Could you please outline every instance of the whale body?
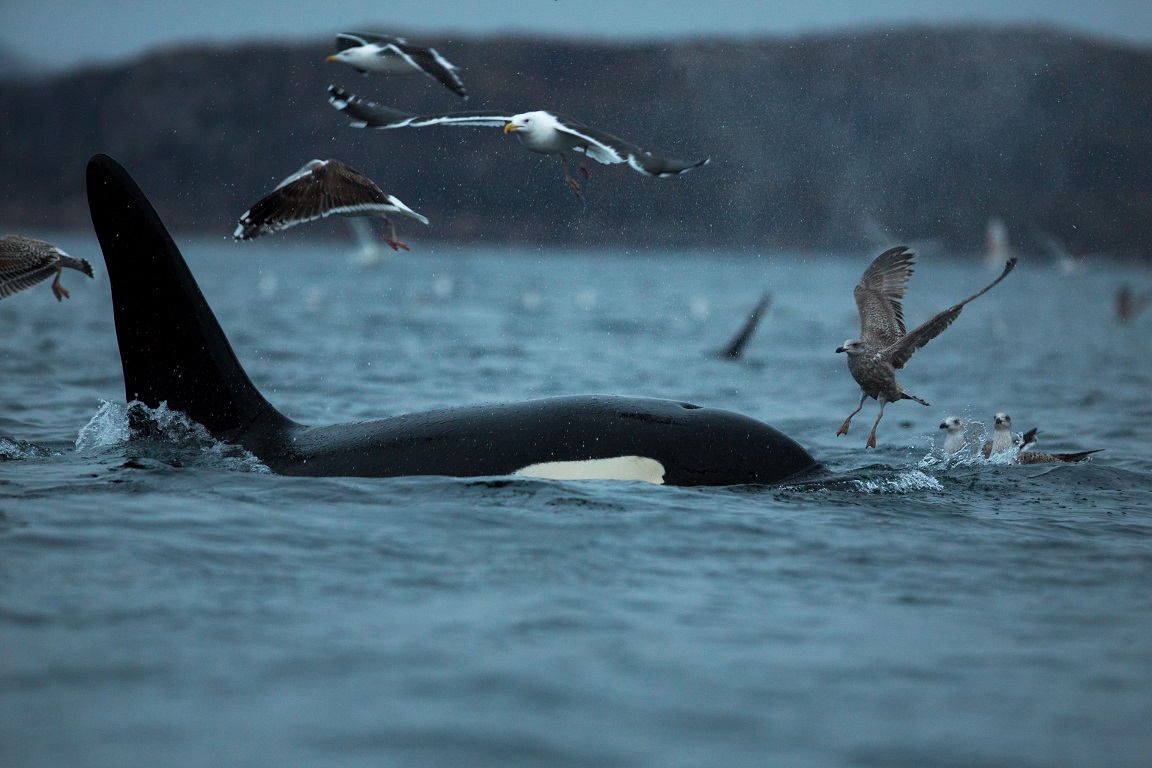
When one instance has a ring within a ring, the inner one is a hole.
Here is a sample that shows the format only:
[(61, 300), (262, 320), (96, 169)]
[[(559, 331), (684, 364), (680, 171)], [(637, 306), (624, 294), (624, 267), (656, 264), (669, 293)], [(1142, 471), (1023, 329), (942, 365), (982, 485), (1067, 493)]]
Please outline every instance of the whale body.
[(177, 247), (154, 208), (126, 170), (111, 158), (103, 154), (92, 157), (87, 168), (87, 192), (93, 225), (107, 265), (127, 399), (155, 408), (164, 403), (204, 426), (217, 440), (244, 447), (274, 472), (288, 475), (393, 477), (409, 475), (474, 476), (526, 475), (535, 477), (640, 479), (676, 485), (773, 484), (809, 476), (821, 468), (802, 446), (769, 425), (733, 412), (669, 400), (601, 395), (559, 397), (508, 403), (440, 409), (372, 421), (312, 427), (293, 421), (270, 404), (250, 381)]

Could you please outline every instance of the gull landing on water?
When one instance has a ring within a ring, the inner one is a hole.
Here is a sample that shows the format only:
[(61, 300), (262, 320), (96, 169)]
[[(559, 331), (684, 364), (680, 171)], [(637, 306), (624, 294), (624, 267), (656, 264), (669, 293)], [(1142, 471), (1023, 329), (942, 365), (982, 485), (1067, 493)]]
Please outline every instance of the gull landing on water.
[(69, 297), (69, 293), (60, 283), (63, 268), (76, 269), (92, 279), (94, 270), (86, 259), (73, 258), (52, 244), (39, 240), (18, 235), (6, 235), (0, 238), (0, 300), (39, 283), (55, 274), (51, 288), (58, 301)]
[(949, 416), (940, 424), (940, 428), (946, 430), (946, 434), (943, 449), (944, 453), (950, 456), (958, 453), (966, 447), (967, 443), (965, 436), (965, 426), (958, 416)]
[(336, 38), (337, 53), (327, 57), (326, 61), (344, 63), (363, 74), (374, 73), (421, 73), (439, 82), (464, 99), (468, 98), (463, 82), (457, 74), (457, 68), (440, 55), (434, 48), (424, 48), (408, 44), (404, 38), (366, 33), (340, 33)]
[(964, 306), (985, 293), (1006, 277), (1016, 266), (1016, 258), (1009, 259), (999, 277), (980, 291), (936, 315), (910, 332), (905, 333), (902, 300), (912, 271), (914, 254), (902, 245), (883, 252), (868, 266), (854, 292), (861, 324), (860, 338), (848, 340), (835, 351), (848, 353), (848, 369), (862, 390), (858, 408), (849, 415), (837, 431), (837, 435), (847, 434), (852, 418), (862, 409), (866, 398), (871, 397), (880, 402), (880, 411), (866, 443), (867, 447), (876, 447), (875, 434), (886, 404), (908, 398), (926, 406), (927, 402), (904, 391), (895, 378), (895, 371), (902, 368), (914, 353), (950, 326), (960, 314)]
[[(515, 134), (525, 148), (535, 153), (559, 155), (564, 167), (566, 180), (578, 197), (582, 189), (569, 170), (568, 152), (580, 152), (603, 164), (626, 163), (635, 170), (648, 176), (665, 177), (679, 174), (709, 164), (710, 158), (694, 161), (685, 161), (660, 157), (619, 138), (562, 115), (547, 111), (536, 111), (513, 114), (506, 112), (484, 111), (453, 112), (428, 115), (415, 115), (366, 101), (335, 86), (329, 86), (329, 104), (353, 119), (352, 127), (389, 129), (438, 125), (471, 126), (503, 126), (505, 134)], [(582, 162), (580, 171), (584, 178), (589, 178), (587, 169)]]
[(985, 458), (1005, 453), (1013, 450), (1017, 451), (1012, 463), (1022, 464), (1071, 463), (1083, 461), (1093, 454), (1104, 449), (1099, 449), (1077, 452), (1049, 454), (1029, 450), (1037, 441), (1036, 437), (1038, 430), (1033, 428), (1020, 437), (1013, 435), (1011, 429), (1011, 417), (1007, 414), (1002, 412), (995, 414), (993, 439), (985, 442), (982, 451)]
[(334, 214), (345, 216), (376, 216), (388, 222), (391, 235), (385, 240), (393, 250), (408, 250), (408, 246), (396, 238), (395, 224), (387, 214), (401, 214), (428, 224), (428, 219), (409, 208), (398, 199), (383, 192), (372, 180), (337, 159), (311, 161), (283, 181), (268, 195), (260, 200), (241, 216), (233, 235), (236, 240), (246, 240)]

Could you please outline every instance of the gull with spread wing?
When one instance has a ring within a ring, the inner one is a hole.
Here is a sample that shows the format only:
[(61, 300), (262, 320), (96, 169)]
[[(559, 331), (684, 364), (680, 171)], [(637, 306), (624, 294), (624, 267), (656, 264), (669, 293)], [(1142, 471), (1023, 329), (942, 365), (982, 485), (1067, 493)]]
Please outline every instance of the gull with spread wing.
[[(505, 134), (515, 134), (525, 148), (535, 153), (559, 155), (564, 167), (566, 181), (578, 197), (581, 193), (581, 187), (569, 170), (568, 152), (579, 152), (603, 164), (626, 163), (636, 171), (650, 176), (665, 177), (680, 174), (707, 164), (710, 158), (694, 161), (685, 161), (660, 157), (612, 135), (560, 114), (541, 110), (516, 114), (492, 111), (470, 111), (423, 115), (415, 115), (370, 102), (335, 86), (329, 86), (329, 102), (334, 108), (352, 118), (352, 127), (386, 129), (440, 125), (459, 126), (502, 126)], [(582, 162), (579, 168), (584, 178), (588, 178), (588, 171)]]
[(905, 333), (902, 300), (912, 271), (914, 254), (902, 245), (890, 249), (878, 256), (865, 271), (854, 292), (861, 324), (860, 338), (847, 340), (835, 351), (847, 353), (848, 369), (862, 390), (858, 408), (849, 415), (837, 431), (837, 435), (847, 434), (852, 418), (862, 409), (866, 398), (871, 397), (879, 401), (880, 411), (866, 443), (867, 447), (876, 447), (875, 434), (886, 404), (909, 398), (927, 407), (927, 402), (904, 391), (895, 378), (895, 371), (903, 368), (910, 357), (953, 323), (965, 305), (982, 295), (1004, 279), (1016, 266), (1015, 256), (1008, 260), (1001, 275), (980, 291), (957, 304), (939, 313), (910, 332)]
[(363, 74), (376, 73), (398, 74), (403, 73), (421, 73), (439, 82), (464, 99), (468, 98), (463, 82), (457, 74), (457, 68), (432, 48), (425, 48), (409, 44), (404, 38), (360, 32), (338, 34), (336, 38), (337, 53), (327, 57), (326, 61), (344, 63)]
[(347, 217), (372, 216), (383, 218), (390, 226), (390, 235), (385, 241), (395, 250), (408, 250), (408, 246), (396, 238), (395, 224), (387, 214), (401, 214), (428, 224), (427, 218), (409, 208), (398, 199), (383, 192), (375, 182), (342, 162), (334, 159), (322, 160), (314, 159), (283, 181), (270, 193), (242, 214), (233, 236), (237, 240), (246, 240), (334, 214)]
[(75, 269), (92, 278), (94, 273), (89, 262), (81, 258), (73, 258), (57, 247), (47, 242), (18, 235), (6, 235), (0, 238), (0, 300), (27, 288), (31, 287), (55, 275), (51, 288), (58, 301), (69, 297), (69, 293), (60, 283), (63, 268)]

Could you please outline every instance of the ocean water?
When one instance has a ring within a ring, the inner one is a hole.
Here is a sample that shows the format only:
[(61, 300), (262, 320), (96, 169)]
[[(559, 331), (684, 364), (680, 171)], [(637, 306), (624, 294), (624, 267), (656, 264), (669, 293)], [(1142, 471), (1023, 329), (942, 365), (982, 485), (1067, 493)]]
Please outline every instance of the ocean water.
[[(0, 304), (0, 766), (1046, 766), (1148, 766), (1152, 757), (1152, 333), (1152, 312), (1119, 326), (1111, 306), (1119, 285), (1152, 286), (1149, 271), (1102, 261), (1070, 277), (1031, 258), (912, 359), (898, 379), (932, 408), (907, 401), (888, 407), (873, 451), (863, 446), (878, 407), (870, 400), (846, 437), (834, 434), (859, 397), (836, 347), (858, 330), (851, 289), (875, 251), (841, 255), (570, 252), (547, 249), (458, 249), (412, 241), (413, 251), (359, 267), (341, 245), (287, 234), (241, 247), (225, 240), (177, 240), (253, 382), (292, 419), (317, 424), (375, 418), (441, 406), (597, 392), (674, 398), (737, 410), (775, 425), (802, 443), (838, 477), (813, 486), (683, 489), (619, 482), (567, 482), (501, 478), (283, 478), (241, 451), (215, 443), (175, 413), (160, 413), (160, 436), (129, 442), (109, 292), (95, 240), (84, 234), (54, 238), (67, 251), (93, 260), (98, 279), (64, 275), (73, 299), (58, 305), (44, 285)], [(940, 456), (941, 419), (954, 414), (989, 428), (995, 411), (1010, 412), (1017, 430), (1040, 427), (1040, 451), (1105, 449), (1086, 464), (1025, 466)], [(905, 303), (909, 327), (978, 289), (997, 274), (978, 263), (922, 257)], [(715, 357), (765, 289), (774, 302), (741, 362)]]

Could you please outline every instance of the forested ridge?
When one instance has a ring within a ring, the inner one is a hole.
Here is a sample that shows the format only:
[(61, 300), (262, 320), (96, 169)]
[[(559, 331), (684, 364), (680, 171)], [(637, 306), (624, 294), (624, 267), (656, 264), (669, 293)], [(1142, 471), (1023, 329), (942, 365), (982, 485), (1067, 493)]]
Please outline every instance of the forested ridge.
[[(860, 248), (880, 228), (896, 240), (936, 239), (958, 254), (978, 251), (989, 218), (1002, 217), (1021, 249), (1037, 231), (1052, 234), (1072, 250), (1148, 259), (1152, 199), (1152, 52), (1045, 28), (903, 28), (794, 38), (615, 43), (523, 37), (420, 37), (458, 65), (472, 98), (466, 103), (426, 77), (365, 76), (325, 60), (333, 41), (256, 42), (158, 51), (137, 59), (49, 76), (0, 79), (0, 221), (8, 230), (88, 227), (83, 170), (90, 154), (106, 151), (132, 171), (173, 231), (230, 234), (240, 213), (310, 158), (337, 157), (373, 177), (387, 191), (430, 218), (432, 226), (405, 225), (409, 243), (432, 239), (495, 243), (820, 250)], [(356, 129), (326, 102), (329, 83), (412, 113), (468, 109), (555, 110), (670, 157), (713, 159), (709, 166), (669, 180), (644, 177), (628, 168), (590, 163), (584, 203), (569, 191), (556, 158), (531, 154), (497, 128), (436, 127), (385, 131)], [(316, 224), (280, 237), (333, 235), (331, 224)]]

